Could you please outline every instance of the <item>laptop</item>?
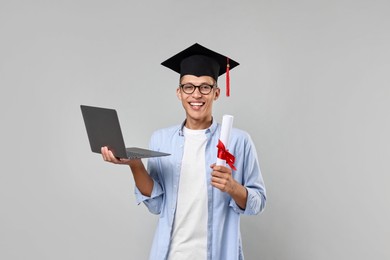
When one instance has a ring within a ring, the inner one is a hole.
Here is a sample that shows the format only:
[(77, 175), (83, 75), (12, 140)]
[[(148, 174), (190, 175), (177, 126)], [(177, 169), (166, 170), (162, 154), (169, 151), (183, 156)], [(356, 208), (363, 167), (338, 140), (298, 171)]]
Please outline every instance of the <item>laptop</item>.
[(101, 147), (107, 146), (117, 158), (137, 159), (166, 156), (171, 154), (135, 147), (127, 148), (126, 149), (116, 110), (112, 109), (81, 105), (81, 110), (83, 117), (92, 152), (101, 153)]

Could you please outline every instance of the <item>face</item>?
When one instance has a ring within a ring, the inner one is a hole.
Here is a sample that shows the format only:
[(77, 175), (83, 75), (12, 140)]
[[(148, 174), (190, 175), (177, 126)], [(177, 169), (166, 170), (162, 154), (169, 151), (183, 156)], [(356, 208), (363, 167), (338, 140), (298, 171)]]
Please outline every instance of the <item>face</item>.
[[(186, 116), (187, 122), (186, 126), (190, 128), (197, 129), (203, 129), (208, 128), (212, 119), (212, 109), (213, 101), (217, 100), (220, 94), (220, 89), (215, 86), (209, 94), (205, 95), (200, 93), (199, 88), (196, 88), (192, 94), (188, 94), (184, 93), (180, 86), (177, 89), (177, 95), (183, 106), (186, 112)], [(195, 86), (198, 86), (202, 84), (214, 85), (215, 81), (212, 77), (208, 76), (202, 76), (198, 77), (191, 75), (184, 75), (181, 79), (181, 84), (191, 83)]]

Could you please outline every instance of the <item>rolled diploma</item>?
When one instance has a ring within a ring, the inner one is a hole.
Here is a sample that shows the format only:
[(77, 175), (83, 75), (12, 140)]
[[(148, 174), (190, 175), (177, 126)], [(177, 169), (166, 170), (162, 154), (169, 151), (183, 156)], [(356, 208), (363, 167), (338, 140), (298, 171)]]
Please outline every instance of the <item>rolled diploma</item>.
[[(230, 137), (230, 133), (232, 128), (233, 122), (233, 118), (235, 118), (231, 115), (224, 115), (222, 121), (220, 138), (219, 140), (223, 143), (226, 149), (228, 149), (228, 144)], [(217, 160), (216, 165), (222, 166), (226, 166), (226, 161), (217, 157)]]

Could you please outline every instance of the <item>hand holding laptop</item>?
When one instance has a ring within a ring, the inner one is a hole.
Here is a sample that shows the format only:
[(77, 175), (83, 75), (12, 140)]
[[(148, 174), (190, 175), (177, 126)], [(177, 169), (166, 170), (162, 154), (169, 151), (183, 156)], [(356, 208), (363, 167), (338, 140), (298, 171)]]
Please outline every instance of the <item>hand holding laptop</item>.
[(111, 150), (109, 150), (107, 146), (105, 146), (101, 148), (101, 152), (103, 160), (107, 162), (110, 162), (116, 164), (129, 165), (136, 163), (135, 161), (141, 161), (141, 159), (136, 159), (118, 158), (116, 157)]
[(138, 160), (136, 159), (131, 159), (119, 158), (115, 156), (112, 152), (112, 151), (109, 150), (107, 146), (103, 146), (101, 149), (101, 153), (104, 161), (109, 162), (116, 164), (125, 164), (129, 165), (132, 160)]
[[(80, 105), (86, 129), (92, 152), (101, 153), (101, 147), (108, 147), (112, 154), (118, 158), (135, 159), (167, 156), (171, 154), (136, 147), (126, 148), (123, 138), (118, 116), (116, 110), (104, 108)], [(105, 159), (109, 159), (110, 158), (107, 153)], [(120, 162), (118, 159), (114, 162)]]

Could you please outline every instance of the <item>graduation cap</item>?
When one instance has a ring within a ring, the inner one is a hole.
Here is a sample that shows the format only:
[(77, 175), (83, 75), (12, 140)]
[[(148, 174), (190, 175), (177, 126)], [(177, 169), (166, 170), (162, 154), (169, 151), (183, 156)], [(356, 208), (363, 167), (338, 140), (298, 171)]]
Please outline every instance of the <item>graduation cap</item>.
[(180, 74), (180, 78), (185, 75), (204, 76), (208, 76), (212, 77), (217, 82), (218, 77), (226, 73), (226, 95), (229, 96), (230, 94), (230, 70), (239, 65), (237, 62), (225, 56), (206, 48), (198, 43), (196, 43), (163, 62), (160, 64), (171, 69), (176, 72)]

